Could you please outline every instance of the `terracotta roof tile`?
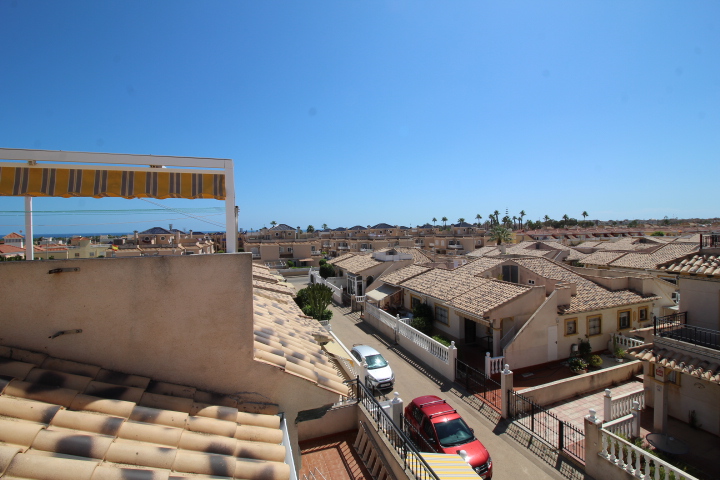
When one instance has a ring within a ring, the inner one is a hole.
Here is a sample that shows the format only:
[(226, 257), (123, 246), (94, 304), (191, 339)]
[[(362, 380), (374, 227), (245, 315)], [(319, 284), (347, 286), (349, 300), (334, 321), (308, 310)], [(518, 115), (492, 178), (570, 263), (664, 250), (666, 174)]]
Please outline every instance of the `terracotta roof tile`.
[(669, 349), (665, 349), (655, 346), (653, 348), (647, 349), (637, 352), (630, 352), (629, 354), (640, 360), (655, 362), (659, 364), (672, 369), (713, 383), (720, 384), (720, 363), (716, 362), (711, 362)]
[(341, 260), (340, 257), (333, 264), (338, 267), (344, 269), (353, 274), (358, 274), (368, 269), (383, 263), (381, 261), (374, 259), (371, 255), (349, 254), (350, 256)]
[(683, 258), (671, 260), (660, 266), (658, 269), (678, 274), (683, 274), (706, 275), (712, 277), (720, 277), (720, 255), (704, 254), (689, 255)]
[(492, 310), (530, 291), (531, 287), (490, 279), (476, 278), (476, 287), (469, 291), (452, 299), (449, 305), (479, 317), (485, 316)]
[(429, 271), (428, 267), (417, 265), (409, 265), (382, 276), (379, 278), (385, 283), (393, 285), (398, 285), (406, 280), (425, 272)]

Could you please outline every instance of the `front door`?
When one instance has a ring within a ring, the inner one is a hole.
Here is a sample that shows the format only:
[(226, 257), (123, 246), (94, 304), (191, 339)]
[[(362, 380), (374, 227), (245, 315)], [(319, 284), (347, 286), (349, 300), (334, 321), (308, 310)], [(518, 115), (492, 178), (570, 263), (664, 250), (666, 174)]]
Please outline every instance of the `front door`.
[(476, 331), (477, 323), (469, 319), (465, 318), (464, 320), (465, 340), (466, 344), (469, 343), (474, 343), (476, 340)]
[(548, 327), (547, 334), (547, 362), (553, 361), (558, 359), (557, 351), (557, 325), (553, 325)]

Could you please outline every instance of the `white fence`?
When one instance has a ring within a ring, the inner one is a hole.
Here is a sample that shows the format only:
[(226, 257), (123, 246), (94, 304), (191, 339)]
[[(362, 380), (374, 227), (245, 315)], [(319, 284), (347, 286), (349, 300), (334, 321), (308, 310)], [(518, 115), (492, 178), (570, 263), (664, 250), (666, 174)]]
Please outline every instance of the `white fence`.
[(697, 480), (696, 478), (650, 453), (606, 430), (601, 429), (602, 447), (598, 455), (635, 478), (641, 479), (668, 480), (672, 479), (677, 480)]
[(364, 319), (383, 333), (392, 337), (395, 342), (406, 349), (417, 358), (450, 380), (455, 380), (455, 363), (457, 349), (452, 341), (450, 346), (446, 346), (414, 328), (410, 324), (412, 319), (395, 317), (374, 305), (366, 301)]
[(616, 345), (625, 349), (644, 345), (645, 343), (644, 341), (622, 335), (623, 334), (616, 334), (614, 337), (614, 341)]
[[(636, 435), (636, 430), (635, 425), (640, 422), (634, 422), (635, 418), (638, 418), (634, 415), (630, 414), (607, 423), (602, 424), (604, 429), (616, 435), (623, 435), (628, 438), (635, 438), (640, 435)], [(639, 430), (639, 425), (637, 425), (637, 429)]]
[(490, 375), (495, 374), (502, 372), (504, 363), (504, 356), (495, 357), (491, 357), (489, 352), (486, 352), (485, 363), (485, 371), (486, 375)]
[(316, 283), (327, 286), (332, 290), (333, 294), (333, 301), (338, 304), (342, 306), (342, 288), (333, 284), (331, 280), (327, 280), (321, 277), (318, 270), (311, 269), (309, 272), (309, 277), (310, 283)]
[(631, 414), (634, 403), (637, 402), (640, 410), (645, 409), (645, 391), (643, 390), (628, 393), (615, 397), (612, 396), (612, 391), (606, 388), (604, 399), (604, 412), (603, 419), (605, 423), (625, 416)]

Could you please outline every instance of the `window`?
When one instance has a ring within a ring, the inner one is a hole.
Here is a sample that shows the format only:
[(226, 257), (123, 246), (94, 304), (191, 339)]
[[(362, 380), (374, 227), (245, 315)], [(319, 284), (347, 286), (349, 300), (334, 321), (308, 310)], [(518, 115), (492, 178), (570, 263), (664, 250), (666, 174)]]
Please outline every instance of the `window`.
[(443, 324), (447, 325), (449, 324), (448, 315), (448, 309), (443, 307), (437, 306), (435, 308), (435, 320)]
[(595, 316), (587, 317), (587, 322), (588, 326), (587, 331), (588, 331), (588, 336), (600, 335), (601, 331), (601, 323), (602, 315), (597, 315)]
[(293, 247), (287, 247), (287, 251), (288, 253), (292, 253), (293, 251)]
[(92, 257), (96, 256), (95, 255), (95, 252), (89, 252), (89, 256)]
[(284, 247), (279, 247), (279, 251), (280, 253), (284, 253)]
[(618, 311), (618, 330), (626, 329), (630, 328), (631, 324), (631, 311), (629, 310)]
[(528, 279), (528, 284), (531, 285), (535, 285), (535, 280), (530, 279), (529, 281)]
[(570, 319), (565, 319), (565, 336), (576, 335), (577, 333), (577, 318), (568, 318)]
[(638, 311), (639, 320), (640, 322), (645, 321), (648, 319), (648, 307), (640, 307)]
[(415, 307), (422, 303), (421, 299), (417, 297), (411, 295), (411, 309), (415, 310)]
[(78, 258), (80, 257), (80, 253), (76, 253), (73, 255), (77, 258)]

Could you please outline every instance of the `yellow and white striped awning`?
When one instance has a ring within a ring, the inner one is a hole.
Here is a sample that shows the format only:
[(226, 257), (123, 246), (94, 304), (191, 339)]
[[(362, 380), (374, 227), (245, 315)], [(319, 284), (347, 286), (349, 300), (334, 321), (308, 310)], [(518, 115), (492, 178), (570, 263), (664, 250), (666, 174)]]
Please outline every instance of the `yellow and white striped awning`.
[(133, 168), (105, 168), (98, 166), (79, 168), (54, 168), (42, 166), (0, 166), (0, 196), (65, 197), (95, 197), (149, 198), (164, 199), (171, 198), (224, 200), (226, 196), (225, 174), (204, 173)]
[[(422, 453), (420, 454), (425, 461), (432, 469), (440, 479), (447, 479), (478, 480), (478, 476), (469, 464), (458, 455), (454, 454)], [(414, 462), (409, 462), (411, 469)]]

